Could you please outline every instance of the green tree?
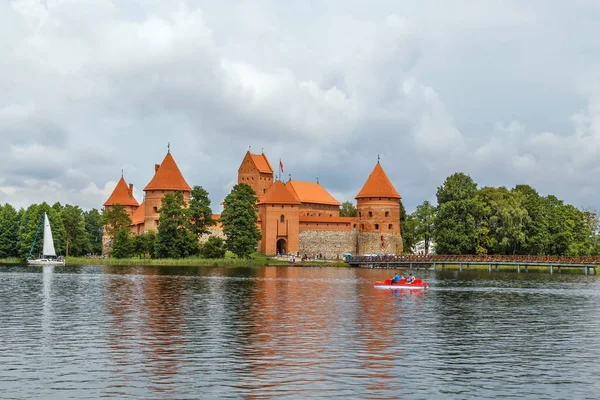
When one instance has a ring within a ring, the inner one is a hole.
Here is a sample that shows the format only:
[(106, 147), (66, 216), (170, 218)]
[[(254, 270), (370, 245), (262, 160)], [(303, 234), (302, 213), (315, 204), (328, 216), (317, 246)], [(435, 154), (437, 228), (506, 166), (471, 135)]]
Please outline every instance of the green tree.
[(177, 192), (168, 194), (163, 197), (160, 210), (158, 231), (155, 244), (155, 252), (157, 257), (162, 258), (182, 258), (197, 254), (199, 250), (198, 240), (195, 234), (190, 231), (188, 215), (184, 198), (182, 192)]
[(227, 249), (231, 251), (240, 258), (249, 257), (252, 253), (256, 251), (258, 242), (261, 238), (261, 234), (257, 226), (257, 211), (258, 211), (256, 194), (250, 186), (245, 184), (237, 184), (227, 196), (224, 201), (224, 208), (220, 220), (223, 226), (223, 231), (227, 238), (226, 243)]
[(156, 234), (154, 231), (149, 231), (134, 237), (134, 254), (141, 258), (149, 257), (153, 257)]
[(225, 242), (223, 239), (216, 236), (210, 236), (205, 243), (201, 246), (200, 251), (200, 256), (209, 259), (213, 259), (224, 258), (226, 253), (226, 247)]
[(201, 236), (210, 232), (208, 228), (216, 224), (212, 217), (212, 211), (210, 207), (211, 202), (208, 196), (208, 192), (200, 186), (194, 186), (191, 193), (191, 197), (188, 206), (188, 218), (190, 222), (190, 229), (198, 238)]
[(356, 208), (352, 202), (348, 201), (344, 201), (341, 206), (340, 209), (340, 216), (345, 217), (355, 217), (357, 216), (357, 212)]
[(437, 191), (437, 197), (438, 207), (435, 222), (436, 222), (434, 239), (436, 244), (436, 253), (441, 254), (473, 254), (476, 250), (477, 236), (475, 222), (478, 204), (476, 199), (477, 185), (470, 176), (460, 173), (455, 173), (446, 179), (444, 183)]
[(424, 201), (421, 205), (417, 206), (415, 213), (413, 213), (413, 217), (417, 222), (415, 229), (417, 238), (424, 241), (425, 254), (429, 254), (429, 249), (434, 232), (435, 225), (434, 224), (434, 220), (436, 212), (436, 208), (427, 201)]
[(90, 244), (90, 252), (93, 254), (102, 254), (102, 239), (104, 228), (102, 216), (98, 210), (94, 208), (88, 211), (84, 212), (85, 228), (89, 236)]
[(115, 258), (126, 258), (130, 257), (134, 254), (135, 246), (133, 238), (129, 228), (125, 227), (120, 227), (115, 233), (114, 238), (112, 242), (112, 249), (111, 256)]
[(478, 235), (478, 253), (487, 254), (516, 254), (517, 250), (525, 241), (525, 228), (530, 219), (523, 204), (525, 196), (521, 192), (509, 191), (504, 187), (497, 188), (491, 187), (484, 187), (479, 190), (476, 197), (479, 205), (476, 221), (476, 227)]
[(401, 225), (402, 238), (403, 244), (403, 252), (407, 254), (413, 252), (416, 244), (420, 240), (417, 233), (418, 221), (414, 216), (414, 214), (407, 214), (403, 221)]
[(55, 248), (57, 255), (64, 254), (65, 248), (65, 229), (59, 214), (55, 209), (44, 202), (41, 204), (32, 204), (24, 211), (19, 222), (19, 236), (18, 253), (19, 257), (25, 258), (29, 255), (31, 247), (39, 229), (39, 234), (32, 252), (33, 256), (41, 255), (43, 239), (43, 226), (40, 228), (44, 212), (46, 212), (48, 216), (51, 225), (54, 243)]
[(0, 205), (0, 258), (14, 257), (18, 256), (17, 246), (19, 238), (18, 232), (19, 224), (19, 217), (18, 213), (13, 206), (7, 203), (4, 206)]
[(115, 204), (109, 209), (104, 211), (103, 216), (103, 222), (108, 236), (113, 240), (114, 240), (116, 232), (123, 228), (128, 228), (132, 222), (130, 217), (127, 212), (123, 206), (119, 204)]
[(548, 211), (545, 203), (538, 193), (530, 185), (518, 185), (511, 191), (523, 194), (522, 201), (522, 206), (527, 211), (528, 219), (526, 219), (524, 226), (524, 238), (523, 243), (517, 246), (517, 254), (542, 255), (548, 254), (550, 241), (549, 228)]
[(73, 249), (72, 254), (79, 255), (89, 252), (91, 246), (88, 232), (86, 231), (83, 211), (77, 206), (67, 205), (62, 208), (60, 213), (61, 219), (65, 228), (65, 255), (70, 256), (70, 248), (72, 245)]

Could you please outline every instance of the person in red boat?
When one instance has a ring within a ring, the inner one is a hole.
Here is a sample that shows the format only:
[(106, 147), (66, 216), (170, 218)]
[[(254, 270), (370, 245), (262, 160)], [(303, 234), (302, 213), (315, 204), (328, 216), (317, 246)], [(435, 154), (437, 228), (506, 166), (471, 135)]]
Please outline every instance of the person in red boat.
[(391, 280), (391, 283), (394, 284), (399, 282), (401, 278), (400, 277), (397, 272)]
[(412, 273), (410, 273), (408, 279), (407, 277), (406, 283), (410, 284), (414, 282), (416, 278), (414, 276)]

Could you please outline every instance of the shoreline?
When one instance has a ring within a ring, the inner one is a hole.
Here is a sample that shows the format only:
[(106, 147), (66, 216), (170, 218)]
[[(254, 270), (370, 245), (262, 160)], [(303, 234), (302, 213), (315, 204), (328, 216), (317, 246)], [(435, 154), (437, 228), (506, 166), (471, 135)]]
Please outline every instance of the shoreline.
[[(168, 266), (213, 267), (247, 267), (270, 266), (316, 266), (339, 267), (349, 267), (349, 265), (343, 262), (325, 261), (297, 262), (291, 263), (286, 260), (254, 254), (251, 258), (245, 259), (240, 259), (230, 256), (220, 259), (206, 259), (198, 257), (191, 257), (179, 259), (126, 258), (122, 259), (110, 258), (65, 257), (65, 266), (74, 265), (98, 265), (121, 266)], [(5, 259), (0, 259), (0, 265), (15, 264), (26, 264), (25, 260), (18, 258), (7, 258)]]

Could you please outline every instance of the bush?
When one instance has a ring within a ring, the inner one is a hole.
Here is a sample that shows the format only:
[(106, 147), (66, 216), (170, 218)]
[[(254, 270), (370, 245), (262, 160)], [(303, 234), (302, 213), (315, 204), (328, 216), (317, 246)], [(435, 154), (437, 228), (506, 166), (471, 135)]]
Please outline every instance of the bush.
[(226, 253), (225, 241), (218, 237), (214, 236), (210, 236), (206, 242), (201, 246), (200, 251), (200, 257), (211, 259), (224, 258)]

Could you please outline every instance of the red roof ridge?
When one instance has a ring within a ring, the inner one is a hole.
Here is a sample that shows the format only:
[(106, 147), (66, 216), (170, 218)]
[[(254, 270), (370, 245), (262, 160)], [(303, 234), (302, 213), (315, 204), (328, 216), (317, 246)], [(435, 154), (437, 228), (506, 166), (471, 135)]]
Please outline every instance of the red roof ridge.
[(124, 206), (138, 206), (139, 204), (133, 195), (133, 185), (127, 185), (127, 184), (122, 176), (109, 198), (108, 198), (104, 204), (104, 206), (111, 206), (117, 204)]
[(376, 197), (384, 197), (401, 199), (401, 197), (396, 190), (379, 163), (377, 163), (364, 185), (355, 198)]
[(282, 181), (276, 180), (270, 187), (267, 191), (260, 199), (259, 204), (277, 204), (296, 205), (300, 205), (301, 203), (290, 191), (287, 186)]
[(303, 203), (323, 204), (340, 206), (341, 204), (332, 196), (327, 191), (323, 186), (318, 183), (289, 180), (288, 185), (296, 197)]
[(157, 168), (155, 174), (143, 191), (162, 190), (185, 191), (191, 191), (191, 188), (186, 181), (183, 176), (170, 152), (165, 157), (162, 163)]
[(260, 173), (268, 173), (272, 174), (273, 170), (264, 152), (260, 154), (255, 154), (251, 153), (248, 149), (247, 154), (251, 155), (250, 156), (252, 161)]
[(132, 223), (131, 225), (138, 225), (144, 223), (145, 219), (145, 206), (144, 201), (143, 201), (132, 215), (131, 217)]

